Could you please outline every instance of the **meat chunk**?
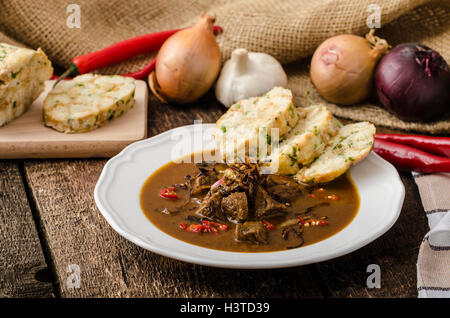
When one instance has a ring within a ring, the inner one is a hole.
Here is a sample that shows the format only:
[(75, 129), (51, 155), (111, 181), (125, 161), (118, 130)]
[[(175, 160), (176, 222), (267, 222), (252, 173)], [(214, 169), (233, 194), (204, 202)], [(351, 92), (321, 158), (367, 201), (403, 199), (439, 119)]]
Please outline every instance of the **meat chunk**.
[(200, 194), (201, 193), (205, 191), (210, 189), (211, 185), (217, 180), (215, 174), (201, 174), (199, 175), (193, 179), (192, 184), (192, 189), (191, 191), (192, 195)]
[(296, 182), (291, 178), (283, 176), (277, 175), (267, 175), (265, 182), (267, 192), (272, 196), (277, 199), (281, 201), (290, 201), (303, 194), (307, 194), (307, 188), (304, 186)]
[(200, 206), (196, 211), (195, 213), (202, 216), (209, 218), (222, 218), (221, 208), (221, 204), (223, 196), (222, 193), (218, 192), (208, 192), (208, 193), (202, 201)]
[(248, 221), (242, 224), (238, 224), (236, 227), (235, 236), (236, 241), (244, 241), (251, 242), (257, 244), (268, 244), (267, 236), (267, 232), (262, 222), (258, 221)]
[(228, 196), (223, 199), (221, 203), (222, 211), (226, 216), (229, 220), (240, 223), (245, 222), (248, 218), (248, 202), (246, 194), (243, 192), (235, 192)]
[(255, 216), (257, 218), (266, 218), (282, 214), (286, 212), (287, 208), (285, 205), (273, 199), (262, 186), (258, 186), (255, 196), (254, 200)]

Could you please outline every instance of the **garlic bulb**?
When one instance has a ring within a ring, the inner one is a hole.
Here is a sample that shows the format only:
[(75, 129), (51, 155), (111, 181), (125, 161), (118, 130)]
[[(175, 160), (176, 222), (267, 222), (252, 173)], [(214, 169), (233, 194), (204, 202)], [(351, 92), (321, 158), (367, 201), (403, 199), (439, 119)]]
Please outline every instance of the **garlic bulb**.
[(248, 52), (245, 48), (240, 48), (233, 51), (230, 59), (224, 65), (221, 71), (215, 90), (216, 98), (228, 108), (239, 100), (264, 94), (275, 86), (286, 86), (287, 82), (287, 76), (279, 62), (273, 57), (264, 53)]

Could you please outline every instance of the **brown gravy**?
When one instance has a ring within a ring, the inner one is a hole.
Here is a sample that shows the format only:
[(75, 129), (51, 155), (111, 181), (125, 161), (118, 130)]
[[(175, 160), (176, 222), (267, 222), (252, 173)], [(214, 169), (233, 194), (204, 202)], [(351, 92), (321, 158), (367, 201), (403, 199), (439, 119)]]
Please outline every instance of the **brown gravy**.
[[(326, 217), (328, 224), (324, 226), (315, 226), (303, 227), (304, 246), (324, 240), (340, 231), (350, 223), (355, 216), (359, 208), (359, 197), (357, 189), (348, 173), (327, 184), (313, 188), (310, 195), (301, 196), (292, 201), (288, 209), (288, 213), (281, 217), (276, 217), (268, 220), (278, 228), (268, 232), (268, 244), (256, 244), (248, 242), (236, 241), (234, 235), (236, 225), (231, 222), (220, 222), (229, 225), (229, 230), (216, 233), (193, 233), (180, 228), (180, 222), (189, 224), (185, 217), (194, 214), (195, 206), (187, 206), (181, 211), (170, 214), (160, 212), (164, 209), (173, 210), (181, 206), (181, 202), (188, 197), (188, 193), (179, 193), (180, 200), (168, 200), (160, 197), (160, 191), (174, 184), (179, 184), (185, 182), (185, 175), (195, 176), (199, 171), (198, 166), (193, 163), (178, 163), (170, 162), (160, 168), (149, 177), (142, 188), (140, 196), (141, 208), (148, 219), (162, 231), (176, 238), (191, 244), (213, 249), (237, 252), (266, 252), (286, 250), (288, 246), (296, 246), (298, 240), (293, 234), (284, 239), (281, 234), (281, 230), (276, 226), (288, 219), (298, 218), (298, 213), (305, 210), (309, 207), (320, 205), (313, 210), (314, 218)], [(327, 195), (336, 195), (340, 200), (330, 200)]]

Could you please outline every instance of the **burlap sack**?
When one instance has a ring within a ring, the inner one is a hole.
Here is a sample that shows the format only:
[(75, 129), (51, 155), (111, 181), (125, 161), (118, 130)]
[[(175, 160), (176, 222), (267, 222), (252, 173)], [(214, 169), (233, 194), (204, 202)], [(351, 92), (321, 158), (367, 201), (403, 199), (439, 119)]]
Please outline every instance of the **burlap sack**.
[[(370, 13), (368, 9), (370, 4), (380, 5), (382, 15), (381, 20), (382, 29), (376, 33), (386, 38), (392, 45), (409, 41), (420, 42), (437, 50), (450, 62), (450, 1), (446, 0), (250, 0), (198, 0), (194, 1), (176, 0), (133, 0), (125, 1), (103, 0), (2, 0), (0, 4), (0, 31), (12, 38), (31, 47), (42, 47), (56, 65), (66, 68), (74, 56), (102, 48), (112, 43), (131, 37), (151, 32), (193, 25), (197, 21), (200, 11), (216, 12), (217, 23), (225, 28), (225, 32), (217, 38), (225, 59), (229, 57), (233, 49), (240, 47), (271, 54), (283, 63), (289, 76), (289, 87), (293, 90), (297, 105), (307, 105), (308, 101), (303, 96), (308, 90), (311, 97), (316, 102), (325, 102), (317, 93), (311, 83), (308, 74), (309, 57), (321, 42), (331, 36), (344, 33), (365, 34), (368, 30), (366, 21)], [(364, 104), (350, 107), (341, 107), (326, 103), (337, 116), (357, 120), (369, 120), (376, 124), (401, 129), (432, 133), (450, 133), (450, 115), (435, 123), (410, 123), (399, 120), (380, 107), (375, 97)], [(147, 55), (101, 70), (105, 74), (130, 72), (144, 66), (151, 55)], [(81, 7), (81, 29), (66, 26), (67, 6), (73, 2)]]

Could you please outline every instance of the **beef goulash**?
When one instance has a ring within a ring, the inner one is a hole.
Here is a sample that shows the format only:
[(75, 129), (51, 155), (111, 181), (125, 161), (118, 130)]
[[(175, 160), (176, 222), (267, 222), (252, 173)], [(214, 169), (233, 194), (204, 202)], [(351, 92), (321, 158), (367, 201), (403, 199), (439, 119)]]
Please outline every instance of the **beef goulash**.
[(357, 190), (350, 177), (346, 174), (329, 183), (319, 186), (311, 186), (298, 183), (290, 176), (261, 174), (258, 164), (242, 163), (232, 165), (216, 164), (175, 163), (171, 162), (157, 170), (144, 184), (140, 197), (142, 209), (149, 220), (161, 230), (176, 238), (189, 243), (213, 249), (240, 252), (264, 252), (285, 250), (299, 247), (320, 241), (338, 232), (351, 222), (359, 208), (359, 198)]
[[(174, 237), (192, 244), (220, 250), (240, 252), (267, 252), (297, 248), (318, 242), (335, 234), (348, 225), (355, 216), (359, 207), (359, 195), (348, 171), (351, 166), (365, 158), (372, 150), (375, 128), (371, 123), (363, 122), (343, 126), (325, 106), (295, 107), (289, 90), (278, 87), (261, 96), (242, 100), (235, 104), (217, 121), (214, 133), (216, 145), (217, 162), (192, 163), (199, 154), (192, 154), (180, 163), (171, 162), (157, 170), (144, 184), (140, 197), (142, 209), (150, 221), (163, 231)], [(251, 147), (264, 147), (268, 151), (264, 156), (251, 157)], [(278, 128), (279, 143), (274, 145), (269, 128)], [(238, 154), (237, 160), (232, 163), (225, 159)], [(228, 143), (228, 133), (234, 142)]]

